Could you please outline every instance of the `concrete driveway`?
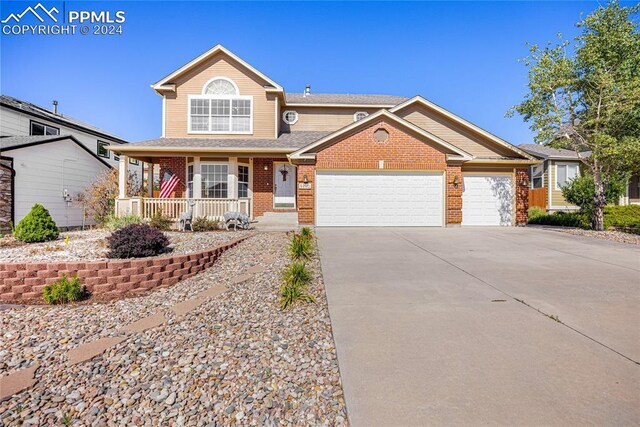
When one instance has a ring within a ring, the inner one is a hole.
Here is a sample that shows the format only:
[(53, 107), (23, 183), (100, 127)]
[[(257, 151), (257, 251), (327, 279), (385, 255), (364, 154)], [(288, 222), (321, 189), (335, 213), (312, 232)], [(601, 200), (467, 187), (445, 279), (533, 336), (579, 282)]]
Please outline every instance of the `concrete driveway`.
[(327, 228), (318, 230), (323, 273), (350, 422), (355, 426), (428, 425), (640, 425), (640, 251), (638, 247), (546, 230), (525, 228), (394, 229), (347, 229)]

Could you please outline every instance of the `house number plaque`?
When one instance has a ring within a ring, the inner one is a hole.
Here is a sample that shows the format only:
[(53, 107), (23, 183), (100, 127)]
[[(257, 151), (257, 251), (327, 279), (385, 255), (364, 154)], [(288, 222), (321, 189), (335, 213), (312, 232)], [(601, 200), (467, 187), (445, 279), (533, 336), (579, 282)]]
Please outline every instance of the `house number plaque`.
[(310, 189), (312, 188), (312, 184), (309, 182), (307, 183), (302, 182), (298, 183), (298, 189)]

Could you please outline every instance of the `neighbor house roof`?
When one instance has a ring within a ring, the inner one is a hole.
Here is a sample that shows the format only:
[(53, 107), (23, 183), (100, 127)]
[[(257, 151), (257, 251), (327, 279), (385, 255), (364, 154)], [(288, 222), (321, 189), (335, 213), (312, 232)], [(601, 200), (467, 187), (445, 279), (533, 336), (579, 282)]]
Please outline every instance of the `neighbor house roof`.
[[(518, 146), (518, 147), (536, 157), (543, 159), (572, 160), (580, 160), (576, 152), (572, 150), (562, 149), (558, 149), (543, 145), (539, 144), (522, 144)], [(588, 153), (581, 153), (581, 157), (588, 157)]]
[(81, 143), (72, 135), (38, 135), (36, 136), (20, 136), (0, 137), (0, 154), (1, 154), (7, 151), (12, 151), (20, 149), (49, 143), (58, 141), (69, 140), (73, 142), (101, 163), (111, 169), (113, 167)]
[(305, 106), (320, 105), (327, 106), (331, 105), (340, 106), (354, 106), (388, 108), (406, 101), (406, 97), (390, 95), (349, 94), (338, 94), (316, 93), (307, 94), (303, 93), (286, 93), (286, 106)]
[(47, 109), (32, 103), (25, 101), (6, 95), (0, 95), (0, 105), (7, 108), (17, 111), (58, 124), (96, 135), (103, 138), (112, 140), (118, 143), (127, 143), (127, 141), (113, 134), (107, 132), (99, 128), (74, 118), (59, 113), (57, 114)]
[(331, 142), (353, 130), (359, 128), (369, 125), (374, 121), (382, 118), (394, 122), (403, 127), (411, 130), (431, 141), (451, 151), (461, 160), (470, 160), (474, 157), (465, 151), (447, 142), (427, 131), (391, 113), (388, 110), (382, 109), (364, 118), (342, 128), (301, 148), (288, 156), (290, 159), (309, 159), (315, 157), (315, 151), (318, 147)]
[(307, 145), (323, 137), (329, 133), (325, 131), (310, 131), (306, 132), (299, 132), (283, 133), (276, 139), (220, 139), (198, 138), (161, 138), (122, 145), (108, 147), (112, 151), (125, 153), (130, 152), (169, 151), (175, 149), (190, 151), (204, 150), (213, 152), (218, 151), (259, 151), (288, 153)]

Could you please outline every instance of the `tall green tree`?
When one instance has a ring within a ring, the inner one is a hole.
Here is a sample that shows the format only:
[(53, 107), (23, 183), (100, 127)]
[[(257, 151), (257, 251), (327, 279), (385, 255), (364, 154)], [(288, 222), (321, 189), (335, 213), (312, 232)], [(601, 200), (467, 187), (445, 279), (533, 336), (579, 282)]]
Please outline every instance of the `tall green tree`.
[(593, 176), (595, 188), (591, 223), (594, 230), (604, 229), (603, 210), (606, 200), (605, 190), (609, 178), (615, 174), (640, 172), (640, 35), (638, 28), (637, 14), (640, 6), (623, 7), (616, 1), (612, 1), (605, 6), (601, 6), (576, 25), (582, 32), (573, 40), (563, 40), (561, 34), (559, 44), (550, 44), (543, 48), (533, 44), (530, 48), (530, 55), (523, 60), (528, 69), (528, 92), (522, 102), (511, 109), (508, 116), (518, 112), (536, 133), (536, 143), (574, 150)]

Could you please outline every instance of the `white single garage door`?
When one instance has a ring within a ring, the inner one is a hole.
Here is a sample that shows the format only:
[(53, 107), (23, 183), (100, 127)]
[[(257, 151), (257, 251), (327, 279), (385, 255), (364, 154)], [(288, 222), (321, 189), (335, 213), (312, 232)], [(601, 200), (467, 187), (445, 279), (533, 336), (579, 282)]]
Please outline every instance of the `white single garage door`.
[(443, 226), (443, 175), (435, 173), (401, 172), (363, 172), (349, 171), (345, 172), (325, 171), (318, 171), (316, 177), (316, 226)]
[(512, 179), (510, 176), (498, 175), (486, 175), (480, 176), (470, 175), (463, 177), (462, 216), (462, 225), (481, 226), (508, 226), (512, 224), (513, 207), (512, 204)]

